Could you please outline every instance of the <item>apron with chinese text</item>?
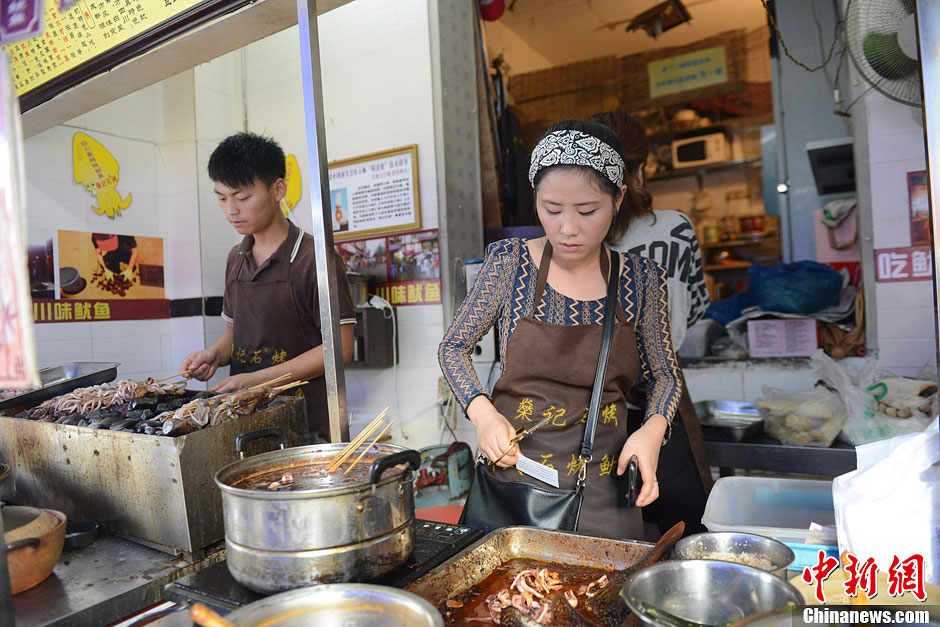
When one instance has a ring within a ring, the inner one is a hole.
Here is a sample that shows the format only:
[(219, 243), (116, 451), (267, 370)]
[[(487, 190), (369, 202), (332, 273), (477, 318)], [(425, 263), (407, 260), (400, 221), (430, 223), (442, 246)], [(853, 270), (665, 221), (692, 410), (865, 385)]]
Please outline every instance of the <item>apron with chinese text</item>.
[[(550, 415), (554, 419), (521, 442), (520, 449), (526, 457), (558, 470), (560, 489), (575, 490), (579, 468), (578, 461), (603, 333), (603, 326), (592, 324), (565, 326), (541, 322), (533, 318), (544, 294), (551, 257), (551, 246), (547, 242), (540, 263), (532, 312), (517, 322), (506, 349), (506, 368), (494, 387), (493, 402), (497, 410), (508, 419), (514, 428), (529, 426)], [(626, 539), (644, 539), (640, 508), (626, 506), (626, 478), (615, 475), (619, 456), (628, 434), (626, 394), (633, 382), (639, 363), (634, 325), (626, 320), (618, 297), (609, 361), (591, 462), (587, 465), (583, 500), (577, 533)], [(502, 481), (522, 481), (537, 484), (542, 482), (512, 469), (495, 468), (495, 476)], [(602, 247), (601, 268), (606, 283), (609, 263)]]
[[(277, 263), (277, 274), (261, 282), (239, 280), (234, 283), (233, 317), (235, 321), (230, 372), (232, 375), (257, 371), (289, 360), (323, 343), (320, 330), (308, 316), (302, 314), (296, 302), (292, 282), (310, 280), (310, 276), (300, 276), (293, 263)], [(329, 430), (328, 414), (325, 410), (326, 404), (325, 380), (322, 376), (297, 389), (305, 399), (308, 427), (312, 443), (327, 441)], [(242, 276), (249, 253), (240, 254), (240, 266), (236, 266), (236, 276)], [(300, 231), (291, 258), (292, 262), (304, 234)]]

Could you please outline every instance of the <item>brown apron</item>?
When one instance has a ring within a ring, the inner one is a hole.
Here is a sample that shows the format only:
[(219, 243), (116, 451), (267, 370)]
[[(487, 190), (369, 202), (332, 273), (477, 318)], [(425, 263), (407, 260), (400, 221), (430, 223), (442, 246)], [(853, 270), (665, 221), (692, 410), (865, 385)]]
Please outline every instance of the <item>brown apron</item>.
[[(230, 372), (232, 375), (257, 371), (289, 360), (323, 343), (319, 329), (308, 316), (302, 315), (294, 297), (293, 281), (311, 280), (309, 276), (298, 276), (293, 263), (277, 263), (277, 274), (266, 276), (263, 282), (241, 281), (234, 282), (233, 317), (235, 321)], [(305, 397), (308, 427), (312, 443), (325, 441), (329, 433), (328, 414), (324, 411), (326, 394), (324, 377), (319, 377), (298, 389), (297, 395)], [(237, 276), (241, 276), (248, 253), (240, 254), (240, 266), (236, 266)], [(303, 237), (304, 233), (300, 231), (298, 240)]]
[[(547, 242), (540, 263), (532, 312), (517, 322), (506, 350), (506, 366), (492, 393), (494, 406), (515, 428), (529, 426), (550, 415), (554, 419), (519, 444), (525, 457), (557, 469), (560, 489), (574, 490), (580, 468), (578, 460), (603, 332), (602, 325), (555, 325), (534, 320), (534, 313), (539, 306), (545, 288), (551, 257), (551, 247)], [(639, 362), (634, 325), (626, 320), (618, 297), (617, 320), (614, 324), (610, 356), (594, 444), (593, 460), (587, 464), (583, 502), (577, 532), (590, 535), (629, 539), (643, 539), (643, 529), (640, 508), (626, 506), (626, 484), (616, 473), (620, 452), (627, 438), (627, 409), (625, 395), (634, 381)], [(536, 484), (542, 483), (512, 468), (496, 469), (495, 476), (504, 481), (523, 481)], [(601, 248), (601, 268), (606, 280), (610, 263)]]

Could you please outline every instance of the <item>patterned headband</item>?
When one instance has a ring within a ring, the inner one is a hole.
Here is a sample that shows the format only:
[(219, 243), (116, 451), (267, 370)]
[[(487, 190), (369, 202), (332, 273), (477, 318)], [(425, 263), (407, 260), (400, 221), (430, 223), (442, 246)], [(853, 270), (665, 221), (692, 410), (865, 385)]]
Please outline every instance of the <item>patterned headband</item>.
[(534, 179), (538, 171), (544, 168), (556, 165), (574, 165), (592, 168), (606, 177), (617, 187), (622, 186), (625, 167), (623, 159), (611, 146), (594, 136), (575, 130), (560, 130), (550, 133), (540, 140), (532, 153), (529, 171), (529, 182), (534, 185)]

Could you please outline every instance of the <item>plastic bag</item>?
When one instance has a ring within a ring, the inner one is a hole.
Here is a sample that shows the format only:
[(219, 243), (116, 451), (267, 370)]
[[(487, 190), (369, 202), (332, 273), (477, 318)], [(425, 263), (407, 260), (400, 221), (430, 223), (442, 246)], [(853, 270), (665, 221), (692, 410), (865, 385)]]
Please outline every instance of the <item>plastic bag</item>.
[(822, 387), (815, 388), (811, 391), (797, 392), (790, 392), (764, 385), (762, 397), (756, 403), (761, 413), (765, 417), (764, 428), (767, 433), (787, 445), (829, 447), (842, 430), (846, 420), (846, 408), (837, 395)]
[(765, 311), (775, 311), (796, 314), (808, 314), (820, 311), (838, 302), (844, 280), (842, 274), (830, 267), (813, 261), (802, 261), (790, 264), (779, 264), (775, 266), (762, 266), (755, 264), (748, 269), (752, 277), (748, 290), (754, 297), (756, 304)]
[(899, 435), (924, 431), (931, 419), (923, 414), (904, 419), (888, 416), (879, 409), (878, 400), (865, 390), (874, 385), (878, 378), (876, 371), (877, 363), (870, 360), (864, 369), (851, 375), (847, 369), (833, 360), (820, 349), (811, 358), (811, 363), (817, 370), (818, 377), (836, 391), (846, 407), (847, 420), (841, 434), (841, 438), (852, 444), (858, 445), (885, 439)]
[(882, 447), (884, 453), (880, 460), (869, 467), (836, 477), (833, 483), (833, 497), (840, 554), (850, 550), (862, 563), (871, 556), (881, 572), (887, 572), (895, 555), (901, 562), (916, 554), (924, 556), (925, 582), (940, 584), (940, 503), (940, 424), (936, 418), (924, 432), (891, 439), (865, 447)]

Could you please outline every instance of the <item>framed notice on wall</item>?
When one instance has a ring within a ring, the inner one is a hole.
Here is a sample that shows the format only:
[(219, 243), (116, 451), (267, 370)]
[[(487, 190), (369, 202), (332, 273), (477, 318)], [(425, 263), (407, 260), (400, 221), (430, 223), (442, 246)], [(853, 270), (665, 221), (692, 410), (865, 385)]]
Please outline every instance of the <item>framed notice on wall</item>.
[(333, 240), (359, 239), (366, 237), (418, 230), (421, 224), (417, 156), (417, 145), (412, 145), (329, 163), (330, 202), (333, 209)]

